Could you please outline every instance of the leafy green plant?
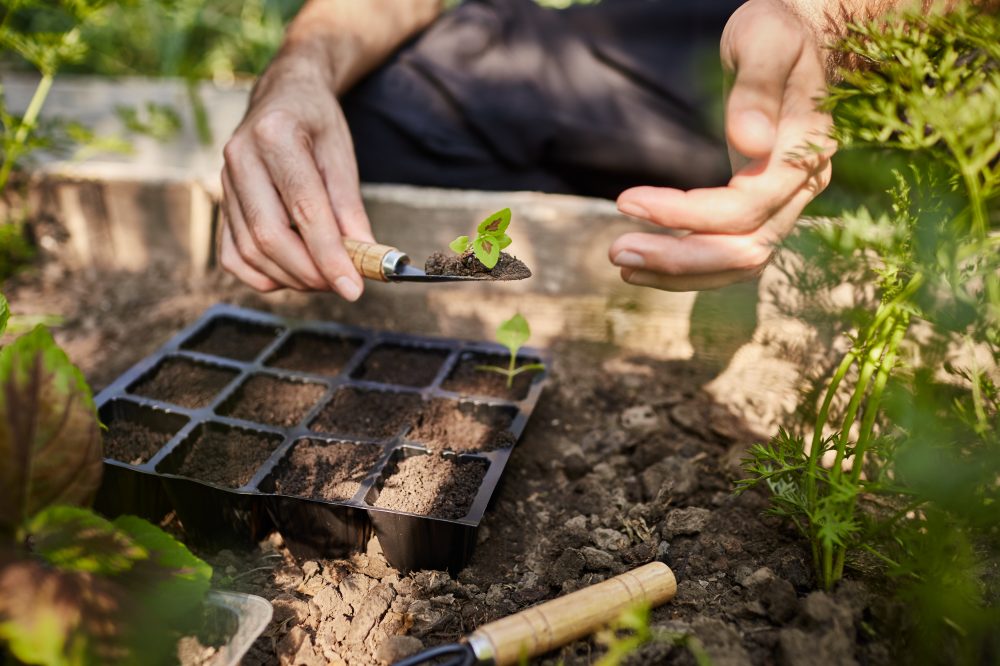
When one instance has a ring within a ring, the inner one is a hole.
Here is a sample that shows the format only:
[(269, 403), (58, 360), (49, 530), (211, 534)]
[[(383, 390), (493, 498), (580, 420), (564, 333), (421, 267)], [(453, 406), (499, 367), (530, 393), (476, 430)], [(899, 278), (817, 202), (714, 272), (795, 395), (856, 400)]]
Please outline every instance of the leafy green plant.
[[(787, 244), (803, 259), (788, 275), (810, 305), (843, 332), (849, 348), (799, 409), (799, 422), (752, 449), (746, 465), (750, 475), (738, 488), (765, 483), (773, 493), (771, 511), (792, 521), (810, 542), (819, 584), (828, 590), (841, 578), (850, 560), (880, 563), (897, 581), (917, 626), (911, 645), (924, 662), (949, 638), (956, 662), (978, 663), (1000, 614), (986, 603), (978, 578), (983, 560), (997, 557), (1000, 491), (1000, 409), (996, 381), (1000, 357), (1000, 210), (1000, 137), (1000, 17), (963, 8), (948, 15), (908, 15), (877, 24), (854, 26), (840, 47), (866, 64), (832, 89), (823, 104), (835, 114), (835, 137), (844, 149), (858, 148), (883, 155), (894, 183), (885, 209), (857, 208), (841, 213), (839, 222), (804, 226)], [(846, 281), (860, 288), (856, 301), (838, 309), (826, 294)]]
[(487, 217), (477, 227), (476, 236), (470, 240), (469, 236), (461, 235), (451, 242), (449, 246), (457, 255), (472, 251), (477, 259), (488, 269), (494, 268), (499, 260), (500, 252), (511, 244), (511, 238), (505, 233), (511, 221), (511, 212), (509, 208), (505, 208)]
[[(100, 429), (91, 393), (83, 377), (41, 325), (0, 351), (0, 509), (0, 630), (0, 647), (20, 662), (30, 664), (68, 664), (157, 662), (170, 653), (170, 648), (209, 588), (212, 569), (161, 529), (133, 516), (122, 516), (111, 522), (82, 507), (92, 500), (99, 486), (103, 464)], [(9, 307), (0, 295), (0, 335), (9, 319)]]
[(546, 366), (542, 363), (530, 363), (517, 367), (517, 355), (522, 346), (530, 339), (530, 328), (526, 319), (520, 314), (515, 314), (513, 317), (501, 323), (496, 331), (496, 340), (509, 351), (509, 363), (507, 367), (484, 365), (475, 366), (477, 370), (498, 373), (506, 377), (508, 389), (512, 387), (514, 379), (522, 373), (527, 372), (544, 370)]

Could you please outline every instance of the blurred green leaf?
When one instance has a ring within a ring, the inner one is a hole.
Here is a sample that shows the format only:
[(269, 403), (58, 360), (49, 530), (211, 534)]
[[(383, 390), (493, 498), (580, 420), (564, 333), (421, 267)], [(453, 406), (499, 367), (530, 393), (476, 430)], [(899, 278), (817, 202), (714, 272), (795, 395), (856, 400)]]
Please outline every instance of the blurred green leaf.
[(88, 504), (92, 499), (100, 482), (102, 467), (102, 450), (97, 416), (90, 390), (80, 372), (55, 343), (46, 329), (37, 327), (0, 351), (0, 458), (0, 535), (11, 535), (38, 511), (52, 504)]

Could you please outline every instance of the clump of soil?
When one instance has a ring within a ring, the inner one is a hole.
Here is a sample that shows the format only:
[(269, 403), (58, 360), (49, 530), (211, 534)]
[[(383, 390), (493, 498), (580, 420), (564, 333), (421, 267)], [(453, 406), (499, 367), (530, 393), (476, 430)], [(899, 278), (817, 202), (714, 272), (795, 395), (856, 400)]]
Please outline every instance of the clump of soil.
[(289, 370), (332, 376), (337, 375), (360, 347), (361, 343), (355, 339), (329, 336), (315, 333), (301, 332), (290, 336), (268, 361), (267, 365)]
[(309, 426), (311, 430), (351, 437), (363, 437), (375, 439), (386, 439), (395, 436), (405, 425), (409, 424), (420, 408), (421, 400), (417, 395), (362, 390), (351, 387), (343, 387), (336, 392), (332, 400), (318, 415)]
[(159, 365), (151, 376), (147, 376), (130, 389), (130, 393), (171, 403), (188, 408), (200, 408), (208, 405), (223, 388), (238, 374), (236, 371), (194, 362), (186, 359), (173, 358), (167, 360)]
[[(442, 383), (442, 389), (468, 395), (474, 395), (496, 397), (512, 400), (522, 400), (528, 395), (532, 381), (540, 372), (525, 372), (516, 376), (511, 387), (507, 387), (507, 377), (498, 373), (480, 370), (476, 370), (477, 366), (488, 365), (507, 368), (510, 358), (499, 355), (472, 354), (465, 355)], [(537, 360), (519, 357), (517, 366), (537, 362)]]
[(429, 256), (425, 264), (425, 273), (429, 275), (446, 275), (472, 277), (480, 279), (501, 281), (518, 280), (529, 278), (532, 274), (530, 270), (522, 261), (507, 253), (501, 251), (497, 264), (491, 269), (487, 268), (470, 250), (460, 255), (437, 252)]
[(220, 318), (211, 322), (207, 328), (197, 333), (181, 347), (185, 349), (244, 361), (251, 361), (268, 345), (272, 343), (280, 331), (268, 326), (251, 325), (228, 318)]
[(395, 345), (379, 345), (369, 354), (353, 375), (354, 378), (383, 383), (420, 387), (429, 385), (434, 379), (448, 355), (448, 351)]
[(108, 429), (103, 438), (105, 457), (134, 465), (140, 465), (146, 462), (170, 440), (174, 433), (157, 430), (140, 423), (123, 419), (114, 419), (108, 425)]
[(299, 423), (310, 409), (320, 400), (326, 390), (322, 384), (288, 381), (267, 376), (258, 375), (252, 377), (241, 386), (235, 395), (218, 412), (223, 415), (246, 420), (286, 427), (291, 427)]
[(275, 493), (335, 501), (350, 500), (358, 491), (363, 480), (371, 471), (381, 454), (381, 448), (373, 445), (341, 442), (331, 442), (310, 439), (299, 441), (281, 464), (275, 476)]
[(431, 454), (410, 456), (398, 462), (395, 470), (385, 481), (374, 504), (378, 507), (447, 519), (457, 519), (466, 515), (472, 506), (480, 484), (486, 473), (489, 464), (479, 460), (460, 461), (454, 458)]
[(166, 469), (160, 470), (232, 488), (241, 487), (250, 481), (256, 471), (281, 443), (281, 438), (234, 428), (221, 428), (201, 427), (190, 445), (182, 444), (170, 458)]
[(421, 412), (407, 438), (421, 443), (432, 449), (443, 449), (459, 452), (487, 451), (514, 446), (516, 439), (508, 429), (512, 421), (512, 414), (506, 409), (446, 400), (432, 400)]

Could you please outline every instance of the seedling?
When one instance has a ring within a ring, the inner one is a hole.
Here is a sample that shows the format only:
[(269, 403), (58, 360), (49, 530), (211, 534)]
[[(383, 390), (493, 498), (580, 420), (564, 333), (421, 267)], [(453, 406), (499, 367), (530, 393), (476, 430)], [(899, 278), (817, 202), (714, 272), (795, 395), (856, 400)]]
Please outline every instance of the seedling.
[(508, 349), (510, 355), (508, 368), (486, 365), (476, 366), (476, 370), (494, 372), (507, 376), (507, 387), (511, 389), (515, 377), (524, 372), (545, 370), (545, 365), (541, 363), (529, 363), (516, 368), (517, 353), (530, 337), (530, 328), (526, 319), (520, 314), (516, 314), (511, 318), (501, 323), (496, 332), (496, 340)]
[(505, 232), (511, 221), (511, 212), (509, 208), (504, 208), (483, 220), (477, 227), (477, 236), (470, 241), (469, 236), (463, 235), (458, 237), (448, 245), (456, 253), (461, 255), (471, 250), (479, 261), (488, 269), (494, 268), (499, 260), (500, 252), (511, 244), (512, 240)]

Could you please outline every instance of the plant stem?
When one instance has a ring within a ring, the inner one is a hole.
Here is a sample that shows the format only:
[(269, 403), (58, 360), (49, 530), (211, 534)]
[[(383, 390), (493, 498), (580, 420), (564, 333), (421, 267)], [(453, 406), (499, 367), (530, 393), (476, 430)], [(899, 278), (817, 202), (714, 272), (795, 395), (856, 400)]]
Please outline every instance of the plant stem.
[(21, 150), (29, 136), (29, 132), (33, 129), (42, 108), (51, 88), (54, 78), (54, 74), (43, 74), (21, 121), (10, 145), (5, 153), (3, 162), (0, 166), (0, 191), (4, 190), (16, 160), (20, 156)]
[(816, 420), (809, 456), (806, 476), (807, 484), (807, 497), (810, 506), (814, 505), (817, 500), (816, 472), (820, 462), (820, 447), (822, 439), (822, 433), (829, 418), (829, 410), (840, 384), (854, 363), (857, 357), (853, 349), (846, 353), (837, 370), (834, 374), (827, 388), (822, 405)]
[(515, 370), (516, 364), (516, 353), (512, 352), (510, 355), (509, 367), (507, 377), (507, 387), (508, 389), (512, 388), (514, 378), (516, 374), (517, 374)]

